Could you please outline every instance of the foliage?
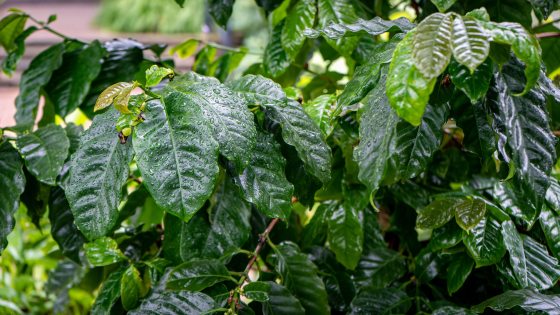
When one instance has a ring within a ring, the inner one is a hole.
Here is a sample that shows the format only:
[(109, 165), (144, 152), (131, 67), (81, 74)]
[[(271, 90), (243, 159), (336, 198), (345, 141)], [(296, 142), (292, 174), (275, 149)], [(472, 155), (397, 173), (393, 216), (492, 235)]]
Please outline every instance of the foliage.
[[(528, 30), (532, 12), (543, 22), (558, 5), (552, 1), (531, 1), (497, 8), (493, 1), (415, 1), (417, 25), (404, 18), (388, 19), (404, 8), (391, 1), (309, 0), (257, 1), (269, 18), (270, 40), (259, 61), (240, 74), (239, 65), (249, 50), (189, 40), (170, 50), (184, 59), (194, 55), (193, 71), (178, 73), (159, 45), (147, 46), (132, 40), (85, 43), (54, 32), (49, 25), (16, 10), (0, 22), (0, 43), (9, 54), (3, 64), (4, 73), (11, 73), (24, 51), (26, 37), (42, 29), (64, 37), (61, 42), (38, 54), (21, 77), (15, 126), (3, 129), (0, 147), (0, 236), (3, 288), (0, 292), (0, 309), (5, 313), (30, 313), (165, 314), (391, 314), (396, 313), (471, 314), (494, 311), (559, 313), (560, 190), (556, 144), (560, 90), (547, 75), (558, 62), (534, 32), (547, 25)], [(234, 1), (208, 1), (209, 13), (219, 25), (227, 25)], [(41, 282), (35, 286), (28, 281), (9, 291), (11, 276), (25, 278), (24, 266), (31, 266)], [(70, 113), (84, 113), (92, 122), (85, 130), (71, 122)], [(33, 242), (35, 261), (24, 251)], [(314, 67), (314, 60), (323, 59), (327, 65)], [(41, 103), (43, 116), (36, 117)]]

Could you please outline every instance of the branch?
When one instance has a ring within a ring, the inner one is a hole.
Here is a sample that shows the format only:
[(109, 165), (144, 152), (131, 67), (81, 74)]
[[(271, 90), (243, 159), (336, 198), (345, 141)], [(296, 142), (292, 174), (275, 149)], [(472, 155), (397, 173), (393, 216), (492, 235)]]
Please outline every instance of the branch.
[(560, 137), (560, 130), (555, 130), (551, 132), (557, 137)]
[(230, 292), (230, 295), (228, 299), (228, 304), (230, 304), (230, 310), (234, 310), (232, 309), (239, 306), (239, 292), (243, 284), (247, 279), (249, 271), (251, 270), (258, 257), (266, 242), (271, 231), (274, 229), (275, 225), (279, 222), (279, 218), (272, 219), (263, 233), (259, 235), (259, 240), (257, 245), (241, 277), (236, 288)]
[(545, 38), (549, 38), (560, 37), (560, 32), (542, 32), (544, 33), (539, 33), (535, 34), (536, 37), (540, 39)]

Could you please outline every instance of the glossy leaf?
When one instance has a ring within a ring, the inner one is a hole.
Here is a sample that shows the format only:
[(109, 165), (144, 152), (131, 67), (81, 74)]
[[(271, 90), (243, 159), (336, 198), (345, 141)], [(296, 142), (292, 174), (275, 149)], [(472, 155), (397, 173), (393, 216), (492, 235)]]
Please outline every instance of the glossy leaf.
[(484, 218), (486, 211), (486, 203), (478, 199), (470, 199), (456, 205), (456, 209), (455, 216), (457, 224), (464, 230), (468, 231), (474, 227)]
[(174, 74), (173, 70), (164, 67), (160, 67), (156, 65), (152, 65), (147, 71), (146, 69), (146, 82), (145, 86), (150, 87), (157, 86), (164, 78)]
[[(307, 37), (315, 38), (321, 35), (332, 40), (340, 39), (344, 37), (358, 36), (368, 34), (374, 36), (380, 35), (386, 32), (395, 32), (399, 31), (406, 32), (415, 27), (408, 19), (402, 17), (394, 20), (385, 20), (379, 17), (375, 17), (370, 20), (365, 20), (360, 18), (350, 23), (332, 22), (326, 24), (317, 30), (308, 29), (304, 32)], [(323, 4), (327, 5), (328, 3)]]
[(275, 269), (282, 278), (282, 284), (289, 289), (296, 298), (300, 301), (307, 313), (314, 314), (329, 314), (330, 312), (327, 300), (327, 294), (323, 283), (317, 274), (317, 267), (309, 260), (305, 254), (301, 253), (298, 247), (294, 243), (288, 242), (276, 246), (272, 259)]
[(312, 27), (314, 23), (316, 12), (317, 10), (315, 0), (303, 0), (295, 3), (287, 14), (286, 21), (281, 33), (281, 40), (282, 46), (290, 58), (294, 60), (305, 42), (304, 30)]
[(232, 13), (235, 0), (208, 0), (208, 10), (210, 14), (213, 18), (221, 27), (226, 28), (229, 19)]
[(212, 309), (214, 306), (214, 300), (209, 296), (203, 293), (198, 292), (178, 291), (166, 291), (159, 293), (154, 292), (145, 299), (144, 299), (139, 307), (129, 312), (128, 314), (135, 315), (156, 315), (160, 314), (177, 315), (188, 314), (197, 315), (201, 315)]
[(426, 79), (420, 70), (417, 69), (412, 54), (413, 37), (415, 32), (411, 30), (397, 46), (394, 52), (386, 82), (386, 94), (391, 105), (400, 117), (413, 125), (417, 126), (421, 123), (421, 119), (430, 96), (435, 84), (436, 78)]
[(285, 73), (290, 65), (291, 61), (290, 57), (284, 49), (282, 45), (282, 31), (286, 21), (282, 21), (273, 28), (270, 40), (267, 45), (264, 52), (263, 61), (264, 69), (267, 74), (273, 77), (278, 77)]
[(55, 125), (48, 125), (48, 126), (40, 128), (33, 132), (18, 137), (16, 142), (20, 153), (24, 159), (26, 166), (30, 173), (34, 175), (39, 181), (49, 185), (54, 185), (57, 177), (60, 172), (68, 154), (70, 144), (65, 131), (62, 127)]
[(300, 302), (290, 292), (287, 288), (274, 282), (267, 282), (270, 288), (268, 292), (268, 302), (264, 303), (262, 308), (263, 314), (268, 315), (275, 315), (288, 314), (301, 315), (306, 314), (305, 310)]
[(478, 23), (476, 19), (469, 17), (464, 17), (456, 16), (453, 21), (452, 46), (453, 44), (453, 56), (457, 62), (467, 67), (472, 74), (477, 67), (485, 61), (488, 56), (490, 48), (490, 44), (486, 34), (482, 28)]
[(83, 235), (78, 229), (74, 223), (74, 218), (67, 200), (63, 189), (59, 187), (56, 187), (50, 190), (49, 205), (49, 220), (51, 224), (51, 235), (58, 245), (64, 255), (79, 263), (80, 261), (79, 253), (82, 248), (86, 238)]
[(200, 291), (217, 283), (220, 282), (232, 279), (223, 263), (216, 260), (193, 260), (184, 263), (174, 268), (169, 275), (167, 282), (167, 289), (177, 290)]
[(468, 255), (464, 254), (460, 254), (458, 255), (454, 255), (450, 264), (447, 270), (447, 289), (449, 294), (451, 295), (456, 292), (461, 288), (471, 272), (474, 266), (474, 262)]
[(327, 95), (322, 95), (315, 98), (310, 101), (303, 104), (304, 110), (320, 129), (324, 137), (327, 138), (332, 132), (334, 128), (333, 118), (333, 114), (335, 110), (336, 105), (336, 97), (331, 94), (325, 94)]
[(111, 314), (111, 310), (113, 306), (120, 297), (121, 279), (125, 270), (118, 270), (113, 272), (104, 280), (103, 285), (99, 291), (91, 310), (92, 314), (107, 315)]
[(16, 99), (16, 112), (15, 119), (18, 126), (28, 130), (34, 125), (39, 103), (41, 88), (49, 82), (53, 73), (62, 63), (62, 59), (65, 48), (64, 43), (59, 43), (48, 48), (36, 56), (31, 62), (28, 68), (23, 72), (19, 86), (19, 94)]
[(269, 293), (271, 289), (270, 283), (266, 282), (255, 281), (249, 283), (243, 287), (243, 295), (252, 300), (261, 302), (265, 302), (269, 301)]
[(95, 104), (94, 111), (98, 111), (103, 109), (113, 104), (123, 113), (131, 113), (128, 109), (128, 98), (130, 94), (135, 87), (133, 83), (127, 82), (119, 82), (110, 86), (103, 91), (99, 96)]
[(459, 199), (441, 199), (434, 201), (424, 208), (420, 210), (419, 209), (416, 225), (417, 228), (428, 229), (434, 229), (445, 225), (448, 221), (452, 219), (455, 214), (456, 209), (459, 204), (463, 203), (463, 200)]
[(467, 249), (469, 254), (475, 261), (477, 267), (485, 266), (494, 264), (501, 260), (506, 251), (503, 238), (501, 232), (501, 226), (499, 222), (490, 216), (488, 216), (483, 219), (473, 228), (469, 232), (463, 239), (463, 242)]
[(17, 210), (19, 206), (19, 199), (25, 188), (26, 179), (23, 170), (23, 161), (21, 160), (17, 151), (9, 142), (0, 140), (0, 183), (3, 188), (0, 197), (0, 255), (7, 245), (7, 237), (14, 228), (15, 222), (13, 215)]
[(431, 0), (431, 1), (437, 8), (440, 12), (444, 12), (446, 11), (453, 6), (456, 2), (456, 0)]
[(48, 96), (54, 105), (55, 111), (59, 116), (64, 117), (74, 111), (84, 100), (89, 92), (91, 83), (98, 75), (101, 69), (101, 60), (104, 54), (104, 50), (101, 44), (97, 41), (93, 41), (88, 45), (75, 51), (65, 53), (62, 58), (62, 65), (57, 70), (53, 72), (51, 79), (45, 88)]
[(124, 272), (121, 279), (120, 284), (120, 292), (121, 300), (123, 307), (127, 310), (134, 308), (138, 303), (139, 299), (144, 295), (146, 290), (142, 281), (139, 271), (131, 264)]
[(406, 314), (412, 305), (411, 299), (407, 295), (406, 293), (398, 289), (392, 288), (377, 289), (367, 288), (358, 293), (358, 294), (353, 300), (350, 306), (350, 310), (349, 314), (355, 315), (378, 314)]
[(137, 164), (144, 178), (144, 182), (157, 204), (170, 213), (186, 221), (190, 219), (200, 208), (212, 193), (218, 173), (218, 144), (212, 136), (211, 128), (201, 109), (197, 105), (194, 100), (183, 93), (175, 92), (170, 92), (160, 101), (148, 102), (145, 116), (146, 121), (136, 127), (136, 131), (133, 135), (133, 141)]
[(551, 178), (550, 181), (550, 185), (546, 192), (545, 199), (548, 205), (554, 210), (558, 213), (560, 213), (560, 184), (557, 179)]
[(493, 297), (471, 308), (476, 312), (482, 312), (487, 308), (500, 312), (509, 309), (517, 307), (529, 312), (544, 312), (548, 314), (560, 314), (560, 295), (546, 295), (531, 289), (522, 289), (524, 290), (508, 291)]
[(426, 79), (433, 79), (442, 73), (447, 66), (450, 60), (452, 52), (452, 32), (453, 22), (450, 14), (434, 13), (423, 20), (417, 27), (414, 33), (412, 43), (412, 55), (415, 65)]
[(543, 207), (541, 211), (539, 219), (541, 228), (545, 236), (548, 246), (548, 247), (555, 257), (558, 259), (560, 258), (560, 222), (558, 216), (552, 211), (547, 207)]
[(474, 103), (484, 97), (489, 88), (492, 77), (492, 63), (488, 60), (479, 65), (474, 71), (475, 72), (471, 74), (468, 68), (453, 60), (448, 67), (449, 74), (453, 84), (466, 94), (468, 96), (472, 103)]
[(351, 206), (349, 202), (345, 202), (334, 207), (329, 208), (330, 212), (327, 214), (328, 230), (328, 242), (331, 249), (336, 255), (337, 260), (348, 269), (353, 270), (357, 265), (363, 250), (364, 234), (360, 221), (358, 211), (355, 207)]
[(107, 237), (102, 237), (104, 238), (99, 238), (92, 242), (86, 243), (84, 247), (87, 259), (94, 266), (104, 266), (112, 264), (120, 261), (126, 259), (124, 255), (120, 250), (116, 241), (111, 238)]
[(77, 225), (81, 232), (90, 240), (103, 236), (110, 232), (118, 217), (118, 207), (121, 200), (121, 188), (125, 183), (128, 177), (128, 166), (132, 158), (132, 146), (128, 143), (123, 145), (119, 141), (114, 125), (119, 114), (116, 110), (111, 109), (106, 112), (95, 117), (90, 128), (82, 134), (79, 148), (72, 157), (70, 168), (70, 176), (65, 192)]
[[(318, 12), (318, 29), (326, 29), (333, 25), (339, 24), (342, 25), (355, 23), (358, 18), (358, 15), (355, 8), (349, 0), (317, 0)], [(358, 42), (358, 37), (341, 37), (337, 39), (327, 39), (327, 43), (343, 55), (349, 55), (355, 48)]]
[(286, 162), (280, 151), (279, 145), (275, 141), (272, 135), (265, 134), (264, 132), (259, 132), (257, 136), (257, 145), (253, 154), (252, 160), (242, 174), (234, 178), (237, 185), (242, 189), (244, 198), (249, 202), (253, 203), (262, 213), (270, 217), (275, 217), (284, 219), (288, 218), (291, 210), (291, 200), (293, 192), (293, 185), (285, 178), (285, 170)]
[(343, 91), (338, 98), (337, 113), (346, 107), (354, 104), (360, 101), (375, 87), (382, 82), (386, 81), (380, 77), (384, 74), (381, 70), (382, 66), (380, 63), (368, 63), (356, 68), (353, 76), (346, 85)]
[(7, 51), (11, 51), (16, 47), (14, 42), (18, 35), (22, 33), (28, 18), (26, 15), (18, 13), (13, 13), (3, 17), (0, 21), (0, 45)]
[(463, 231), (454, 221), (450, 221), (450, 222), (439, 228), (433, 230), (431, 238), (428, 246), (433, 252), (438, 251), (444, 249), (450, 248), (456, 245), (462, 241), (463, 237)]
[(368, 251), (362, 256), (356, 268), (356, 271), (353, 278), (359, 288), (369, 287), (376, 289), (380, 289), (388, 287), (390, 284), (404, 275), (406, 271), (406, 267), (404, 257), (400, 254), (390, 249), (383, 247), (379, 247)]

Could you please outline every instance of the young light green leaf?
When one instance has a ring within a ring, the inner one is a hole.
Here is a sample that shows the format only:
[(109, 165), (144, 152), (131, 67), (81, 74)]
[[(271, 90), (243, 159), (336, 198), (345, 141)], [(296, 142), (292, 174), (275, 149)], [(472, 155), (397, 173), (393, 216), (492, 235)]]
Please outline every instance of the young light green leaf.
[(23, 170), (23, 163), (16, 149), (7, 141), (0, 140), (0, 175), (0, 184), (3, 188), (0, 197), (0, 255), (7, 245), (7, 237), (14, 228), (15, 221), (13, 217), (19, 206), (19, 199), (25, 188), (26, 179)]
[(457, 62), (469, 68), (471, 73), (472, 74), (479, 65), (483, 63), (488, 56), (490, 48), (489, 40), (485, 32), (475, 18), (456, 16), (453, 21), (452, 46), (453, 44), (453, 55)]
[(169, 54), (172, 55), (176, 54), (181, 58), (185, 59), (191, 56), (195, 53), (198, 46), (200, 42), (200, 40), (191, 38), (186, 41), (175, 46), (170, 49)]
[(0, 44), (7, 52), (13, 50), (15, 46), (14, 40), (22, 33), (28, 18), (28, 16), (24, 14), (16, 13), (11, 14), (7, 15), (0, 20)]
[(134, 265), (130, 265), (124, 272), (121, 279), (120, 284), (120, 291), (121, 301), (123, 306), (126, 310), (130, 310), (134, 308), (138, 303), (141, 297), (147, 293), (147, 289), (144, 284), (141, 277), (139, 272)]
[(272, 217), (287, 219), (291, 211), (291, 202), (293, 191), (293, 185), (286, 179), (285, 172), (286, 161), (282, 155), (280, 149), (273, 136), (260, 131), (257, 135), (257, 145), (253, 153), (252, 160), (242, 173), (238, 176), (234, 177), (235, 183), (242, 189), (244, 198), (255, 205), (257, 209), (267, 216)]
[(152, 65), (147, 71), (146, 69), (146, 82), (145, 86), (147, 87), (151, 87), (156, 86), (166, 77), (172, 76), (175, 72), (171, 69), (163, 67), (160, 67), (156, 65)]
[(217, 260), (208, 260), (194, 260), (186, 262), (172, 269), (166, 284), (167, 289), (177, 290), (200, 291), (222, 281), (233, 280), (224, 264)]
[(417, 27), (414, 33), (412, 44), (412, 53), (413, 61), (422, 74), (427, 79), (432, 79), (438, 76), (444, 71), (450, 60), (452, 52), (452, 19), (450, 14), (435, 13), (425, 18)]
[(156, 315), (160, 314), (173, 315), (181, 315), (185, 314), (194, 315), (200, 315), (205, 314), (214, 307), (215, 301), (209, 296), (200, 292), (178, 291), (171, 291), (157, 292), (153, 291), (146, 299), (144, 299), (139, 307), (129, 312), (130, 315)]
[(138, 167), (142, 173), (144, 182), (157, 204), (170, 213), (186, 221), (190, 219), (200, 208), (212, 193), (218, 173), (218, 144), (212, 135), (212, 129), (200, 108), (193, 98), (183, 93), (175, 92), (169, 92), (160, 100), (148, 102), (145, 114), (146, 121), (137, 126), (133, 135), (133, 143)]
[(281, 40), (282, 46), (292, 61), (294, 60), (302, 47), (306, 38), (303, 33), (305, 29), (313, 27), (316, 13), (317, 10), (315, 0), (303, 0), (297, 2), (288, 12), (284, 26), (281, 33)]
[(70, 164), (70, 173), (65, 192), (77, 225), (81, 232), (90, 240), (103, 236), (111, 231), (118, 218), (118, 207), (121, 200), (121, 189), (128, 177), (129, 165), (132, 159), (133, 151), (130, 143), (120, 144), (114, 125), (119, 115), (118, 111), (114, 109), (110, 110), (95, 117), (90, 128), (82, 134), (79, 147), (72, 157)]
[(461, 199), (452, 198), (450, 199), (442, 199), (436, 200), (431, 203), (423, 209), (419, 210), (416, 223), (416, 228), (427, 229), (434, 229), (442, 226), (446, 224), (455, 215), (456, 207), (465, 201)]
[(133, 83), (127, 82), (118, 82), (106, 88), (98, 97), (94, 107), (94, 112), (101, 110), (113, 104), (117, 105), (117, 100), (122, 108), (118, 111), (125, 113), (129, 113), (128, 108), (128, 98), (131, 92), (135, 87)]
[(69, 145), (69, 141), (63, 128), (52, 124), (38, 129), (32, 133), (25, 134), (18, 137), (16, 142), (20, 153), (24, 159), (28, 170), (40, 181), (51, 186), (55, 185), (56, 179), (62, 168), (68, 154)]
[(486, 204), (484, 201), (477, 199), (468, 199), (463, 202), (456, 205), (455, 218), (457, 223), (463, 230), (468, 231), (474, 227), (484, 218), (486, 211)]
[(467, 249), (469, 254), (475, 261), (477, 267), (491, 265), (499, 262), (504, 255), (506, 250), (501, 232), (501, 226), (499, 222), (491, 216), (487, 216), (482, 220), (464, 236), (463, 241)]
[(53, 73), (62, 63), (65, 47), (65, 43), (59, 43), (48, 48), (39, 54), (33, 59), (28, 67), (23, 73), (20, 81), (19, 90), (19, 94), (16, 99), (16, 112), (15, 119), (18, 126), (28, 130), (34, 125), (39, 103), (41, 88), (45, 86), (49, 81)]
[(412, 44), (415, 31), (410, 31), (397, 46), (394, 52), (386, 82), (386, 94), (391, 105), (395, 110), (399, 116), (413, 125), (417, 126), (421, 123), (421, 119), (423, 115), (431, 93), (434, 87), (436, 80), (435, 78), (427, 79), (423, 76), (422, 72), (416, 68), (414, 60), (412, 56)]
[(99, 291), (91, 310), (92, 314), (107, 315), (111, 315), (111, 310), (113, 306), (120, 296), (121, 280), (124, 270), (118, 270), (113, 272), (104, 280), (103, 285)]
[(103, 237), (95, 240), (95, 241), (85, 244), (85, 253), (88, 260), (93, 266), (104, 266), (112, 264), (126, 259), (126, 257), (120, 250), (116, 241), (109, 237)]
[(450, 296), (461, 288), (471, 272), (474, 266), (474, 261), (467, 255), (462, 253), (457, 255), (453, 255), (452, 260), (447, 270), (447, 289)]

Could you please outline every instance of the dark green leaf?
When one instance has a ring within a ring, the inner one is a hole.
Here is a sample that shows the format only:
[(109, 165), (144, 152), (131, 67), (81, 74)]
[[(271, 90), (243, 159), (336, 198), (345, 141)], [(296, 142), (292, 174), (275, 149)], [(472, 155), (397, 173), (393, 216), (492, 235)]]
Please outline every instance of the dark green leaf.
[(406, 293), (398, 289), (392, 288), (377, 289), (367, 288), (359, 292), (350, 305), (351, 310), (348, 314), (357, 315), (378, 314), (382, 315), (395, 314), (406, 314), (412, 305), (411, 300)]
[(381, 82), (383, 83), (386, 81), (380, 77), (387, 72), (381, 72), (382, 65), (379, 63), (368, 62), (367, 64), (357, 67), (351, 80), (346, 85), (343, 91), (338, 98), (337, 113), (346, 107), (354, 104), (360, 101), (374, 88)]
[(544, 20), (548, 18), (550, 13), (557, 7), (560, 5), (557, 1), (551, 0), (529, 0), (533, 8), (535, 13), (539, 19)]
[(217, 283), (220, 282), (232, 279), (223, 263), (216, 260), (193, 260), (184, 263), (174, 268), (169, 275), (166, 285), (168, 289), (177, 290), (200, 291)]
[(296, 57), (303, 45), (305, 40), (304, 31), (305, 29), (313, 27), (316, 13), (317, 10), (315, 0), (303, 0), (295, 3), (287, 14), (285, 23), (281, 33), (281, 40), (282, 46), (292, 61)]
[(288, 288), (292, 293), (301, 303), (308, 314), (330, 314), (327, 298), (327, 294), (323, 283), (317, 274), (317, 268), (308, 258), (305, 254), (301, 253), (298, 247), (294, 243), (288, 242), (284, 242), (276, 247), (274, 253), (271, 257), (274, 267), (282, 279), (282, 284)]
[(273, 77), (278, 77), (285, 73), (291, 63), (290, 57), (284, 49), (282, 45), (282, 31), (286, 21), (282, 21), (275, 26), (272, 31), (271, 37), (265, 49), (263, 60), (264, 69), (267, 74)]
[[(332, 25), (345, 25), (355, 23), (358, 19), (358, 15), (353, 4), (350, 0), (318, 0), (318, 28), (323, 30), (328, 29)], [(350, 55), (357, 45), (359, 38), (354, 36), (352, 37), (341, 37), (337, 39), (333, 39), (327, 38), (327, 43), (334, 48), (342, 55)]]
[(126, 259), (124, 255), (120, 250), (116, 241), (111, 238), (107, 237), (103, 237), (95, 240), (96, 241), (84, 244), (85, 252), (89, 262), (94, 266), (104, 266), (112, 264), (120, 261)]
[(468, 68), (453, 60), (451, 62), (448, 68), (449, 74), (453, 84), (466, 94), (473, 103), (482, 98), (488, 90), (492, 76), (492, 62), (488, 59), (476, 68), (472, 74), (469, 72)]
[(48, 48), (36, 56), (31, 62), (29, 66), (22, 75), (19, 87), (20, 94), (16, 97), (16, 113), (15, 118), (17, 125), (25, 129), (31, 129), (35, 122), (39, 101), (41, 88), (45, 86), (49, 81), (53, 73), (62, 63), (65, 47), (64, 43), (59, 43)]
[(345, 202), (329, 208), (329, 213), (327, 213), (328, 231), (328, 242), (331, 249), (336, 255), (337, 260), (348, 269), (353, 270), (357, 265), (363, 250), (364, 234), (360, 221), (358, 211), (362, 209), (354, 208), (349, 202)]
[(18, 65), (25, 53), (25, 40), (36, 31), (39, 29), (34, 26), (30, 26), (17, 36), (14, 41), (15, 46), (8, 54), (5, 58), (2, 63), (2, 68), (3, 72), (10, 76), (15, 72)]
[(334, 124), (332, 121), (336, 105), (336, 99), (335, 95), (331, 94), (326, 94), (317, 97), (303, 104), (304, 110), (320, 129), (324, 137), (327, 138), (332, 132), (334, 128)]
[(467, 248), (469, 255), (475, 260), (477, 268), (478, 267), (495, 264), (504, 256), (506, 249), (501, 232), (501, 224), (491, 216), (488, 216), (483, 219), (473, 228), (469, 232), (463, 239), (463, 242)]
[(252, 160), (242, 174), (234, 178), (236, 183), (243, 191), (244, 198), (255, 205), (262, 213), (270, 217), (275, 217), (284, 219), (288, 219), (291, 209), (291, 200), (293, 192), (293, 185), (286, 180), (285, 173), (286, 162), (280, 151), (279, 145), (275, 141), (273, 135), (268, 135), (263, 132), (259, 132), (257, 136), (257, 145), (253, 154)]
[(149, 297), (142, 301), (141, 305), (137, 308), (129, 312), (130, 315), (157, 315), (161, 314), (172, 315), (181, 315), (185, 314), (194, 315), (201, 315), (212, 309), (215, 303), (211, 297), (205, 294), (199, 292), (177, 291), (168, 291), (160, 293), (153, 292)]
[(217, 164), (218, 152), (218, 143), (212, 136), (212, 128), (194, 99), (183, 93), (175, 92), (170, 92), (160, 101), (149, 102), (146, 109), (146, 121), (136, 127), (136, 131), (133, 135), (133, 143), (136, 154), (136, 161), (144, 179), (144, 183), (159, 206), (175, 216), (187, 221), (196, 213), (212, 193), (219, 169)]
[(560, 314), (560, 295), (545, 295), (531, 289), (522, 289), (524, 290), (507, 291), (497, 296), (491, 298), (473, 307), (473, 311), (478, 312), (483, 312), (486, 308), (490, 308), (495, 311), (499, 312), (517, 307), (519, 307), (528, 312), (543, 312), (551, 315)]
[(56, 125), (49, 125), (38, 129), (32, 133), (25, 134), (18, 137), (16, 142), (20, 153), (24, 159), (26, 166), (30, 173), (34, 175), (39, 181), (49, 185), (55, 185), (56, 179), (61, 170), (65, 160), (68, 155), (69, 145), (69, 141), (63, 128)]
[(445, 274), (447, 273), (446, 268), (445, 260), (442, 258), (442, 254), (430, 252), (432, 251), (428, 248), (424, 248), (417, 254), (414, 260), (415, 270), (414, 268), (414, 273), (417, 279), (422, 283), (427, 283), (434, 279), (436, 276)]
[(118, 270), (113, 272), (104, 280), (103, 285), (99, 291), (91, 310), (92, 314), (107, 315), (111, 314), (111, 310), (113, 306), (117, 300), (120, 296), (121, 280), (124, 270)]
[(404, 257), (400, 254), (392, 250), (385, 247), (379, 247), (369, 251), (362, 256), (357, 267), (353, 278), (358, 288), (370, 287), (376, 289), (380, 289), (385, 288), (405, 274), (406, 268)]
[(83, 234), (90, 240), (106, 235), (113, 227), (118, 217), (118, 207), (121, 200), (121, 188), (125, 183), (128, 177), (129, 164), (132, 158), (132, 147), (129, 143), (125, 144), (120, 144), (114, 125), (119, 114), (114, 108), (95, 117), (90, 128), (82, 134), (78, 150), (72, 157), (71, 161), (69, 182), (66, 186), (66, 195), (74, 216), (76, 224)]
[(460, 204), (464, 202), (464, 200), (452, 198), (453, 199), (442, 199), (434, 201), (424, 208), (418, 211), (417, 223), (416, 224), (417, 228), (428, 229), (434, 229), (442, 226), (446, 224), (455, 214), (456, 207)]
[(250, 299), (255, 300), (261, 302), (266, 302), (270, 300), (268, 294), (271, 289), (270, 283), (266, 282), (261, 282), (257, 281), (255, 282), (251, 282), (247, 284), (247, 285), (243, 287), (243, 295)]
[(50, 99), (53, 103), (55, 108), (55, 112), (62, 117), (64, 117), (72, 112), (82, 103), (89, 92), (91, 83), (98, 75), (101, 68), (101, 60), (104, 54), (104, 50), (98, 41), (93, 41), (92, 43), (84, 47), (75, 51), (65, 53), (62, 58), (62, 64), (57, 70), (53, 72), (51, 79), (45, 88)]
[(268, 294), (268, 302), (264, 303), (262, 309), (264, 315), (281, 315), (285, 314), (296, 315), (301, 315), (306, 314), (305, 310), (300, 302), (290, 292), (287, 288), (274, 282), (266, 282), (270, 287)]
[(468, 199), (463, 202), (456, 205), (456, 210), (455, 215), (456, 221), (459, 226), (466, 231), (468, 231), (478, 224), (484, 217), (486, 212), (486, 203), (479, 199)]
[(229, 19), (232, 13), (235, 0), (208, 0), (208, 10), (210, 14), (218, 24), (224, 28), (226, 28)]
[(121, 279), (120, 284), (120, 289), (121, 301), (125, 309), (129, 310), (133, 308), (137, 305), (140, 298), (144, 295), (146, 290), (143, 283), (139, 271), (133, 266), (135, 265), (130, 265), (124, 272)]
[(440, 12), (444, 12), (446, 11), (454, 5), (457, 0), (431, 0), (432, 3), (437, 7)]
[(83, 246), (85, 239), (82, 233), (78, 229), (74, 223), (74, 219), (63, 189), (59, 187), (56, 187), (50, 190), (49, 205), (49, 220), (51, 224), (51, 235), (58, 245), (64, 255), (79, 263), (80, 261), (79, 253)]
[(474, 262), (468, 255), (464, 254), (459, 254), (453, 256), (450, 264), (447, 270), (447, 289), (450, 296), (461, 288), (471, 272), (474, 266)]
[(23, 170), (23, 162), (20, 158), (18, 153), (9, 142), (0, 140), (0, 184), (3, 188), (0, 197), (0, 255), (7, 245), (7, 237), (14, 228), (15, 222), (13, 215), (18, 210), (20, 196), (23, 192), (25, 187), (25, 176)]
[(560, 222), (558, 216), (552, 211), (547, 207), (543, 207), (541, 211), (539, 219), (541, 228), (545, 236), (548, 246), (548, 247), (557, 259), (560, 258)]
[(548, 205), (554, 210), (558, 213), (560, 213), (560, 184), (557, 179), (554, 178), (550, 178), (550, 185), (546, 192), (545, 199)]
[(450, 221), (450, 222), (439, 228), (433, 230), (430, 242), (429, 241), (428, 247), (434, 252), (444, 249), (450, 248), (456, 245), (462, 241), (463, 235), (462, 229), (458, 227), (458, 226), (454, 221)]

